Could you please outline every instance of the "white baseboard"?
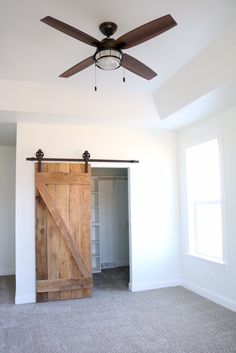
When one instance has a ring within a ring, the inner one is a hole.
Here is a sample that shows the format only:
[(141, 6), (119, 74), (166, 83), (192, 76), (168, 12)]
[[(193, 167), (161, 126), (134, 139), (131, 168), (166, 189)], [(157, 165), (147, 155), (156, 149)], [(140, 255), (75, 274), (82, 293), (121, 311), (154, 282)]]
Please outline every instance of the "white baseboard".
[(164, 288), (169, 287), (173, 287), (181, 285), (181, 280), (179, 279), (175, 279), (177, 280), (171, 280), (152, 282), (133, 283), (130, 282), (129, 285), (129, 290), (134, 292), (139, 291), (151, 290), (156, 289)]
[(35, 303), (36, 301), (36, 297), (35, 293), (31, 293), (33, 294), (21, 295), (16, 295), (15, 298), (15, 304), (20, 304)]
[(15, 275), (15, 269), (0, 269), (0, 276), (2, 276)]
[(182, 286), (212, 301), (229, 309), (236, 312), (236, 302), (223, 296), (217, 294), (211, 291), (207, 290), (192, 283), (184, 280), (182, 282)]

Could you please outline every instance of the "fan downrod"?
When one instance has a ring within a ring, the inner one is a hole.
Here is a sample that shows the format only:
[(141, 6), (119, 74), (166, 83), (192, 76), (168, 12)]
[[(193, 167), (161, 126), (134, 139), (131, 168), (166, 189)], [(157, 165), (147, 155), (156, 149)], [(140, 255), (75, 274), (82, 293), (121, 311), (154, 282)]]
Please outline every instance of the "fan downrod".
[(111, 36), (115, 33), (117, 29), (117, 25), (115, 23), (111, 22), (102, 22), (104, 23), (100, 24), (99, 29), (103, 34), (109, 38)]

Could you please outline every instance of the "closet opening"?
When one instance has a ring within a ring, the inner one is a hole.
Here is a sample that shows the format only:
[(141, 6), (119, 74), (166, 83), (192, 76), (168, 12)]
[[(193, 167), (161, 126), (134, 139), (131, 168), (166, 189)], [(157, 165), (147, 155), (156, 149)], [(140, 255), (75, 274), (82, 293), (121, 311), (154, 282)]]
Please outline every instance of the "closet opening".
[(91, 223), (91, 238), (92, 260), (92, 267), (94, 287), (94, 291), (105, 290), (128, 290), (130, 273), (129, 248), (129, 223), (128, 190), (128, 168), (92, 168), (92, 172)]
[[(1, 224), (0, 231), (0, 305), (5, 304), (13, 304), (15, 300), (15, 168), (16, 150), (15, 146), (1, 146), (1, 137), (0, 135), (0, 163), (1, 167), (0, 176), (0, 224)], [(5, 131), (14, 131), (8, 125)], [(5, 130), (4, 125), (1, 129)]]

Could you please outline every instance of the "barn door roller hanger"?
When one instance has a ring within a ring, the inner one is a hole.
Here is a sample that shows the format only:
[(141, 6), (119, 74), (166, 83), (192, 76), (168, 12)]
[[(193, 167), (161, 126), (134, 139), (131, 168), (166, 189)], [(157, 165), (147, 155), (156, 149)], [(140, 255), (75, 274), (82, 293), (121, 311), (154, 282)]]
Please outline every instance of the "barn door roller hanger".
[(43, 161), (68, 162), (84, 162), (85, 164), (85, 172), (88, 173), (88, 164), (89, 162), (93, 162), (120, 163), (139, 163), (139, 161), (137, 160), (123, 160), (103, 159), (90, 159), (90, 153), (87, 151), (83, 152), (82, 159), (66, 158), (44, 158), (44, 153), (40, 148), (36, 153), (36, 157), (30, 157), (26, 158), (26, 160), (31, 161), (37, 161), (38, 163), (38, 172), (41, 172), (41, 165)]

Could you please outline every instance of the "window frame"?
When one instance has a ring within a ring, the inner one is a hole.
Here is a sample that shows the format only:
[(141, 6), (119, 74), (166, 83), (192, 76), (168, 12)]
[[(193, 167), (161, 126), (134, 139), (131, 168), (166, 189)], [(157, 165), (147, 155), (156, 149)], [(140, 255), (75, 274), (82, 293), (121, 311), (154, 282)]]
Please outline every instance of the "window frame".
[[(184, 237), (183, 241), (184, 251), (184, 255), (202, 261), (227, 269), (228, 265), (227, 246), (227, 217), (226, 208), (225, 187), (223, 155), (223, 145), (221, 135), (208, 135), (207, 137), (195, 139), (188, 143), (184, 143), (182, 146), (182, 170), (183, 172), (182, 177), (183, 199), (182, 197), (183, 206), (182, 223), (184, 231)], [(218, 146), (219, 156), (221, 188), (221, 203), (222, 225), (222, 261), (212, 257), (210, 257), (193, 252), (190, 251), (189, 221), (188, 197), (187, 174), (187, 170), (186, 149), (199, 145), (203, 143), (211, 142), (213, 140), (217, 140)]]

